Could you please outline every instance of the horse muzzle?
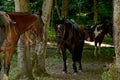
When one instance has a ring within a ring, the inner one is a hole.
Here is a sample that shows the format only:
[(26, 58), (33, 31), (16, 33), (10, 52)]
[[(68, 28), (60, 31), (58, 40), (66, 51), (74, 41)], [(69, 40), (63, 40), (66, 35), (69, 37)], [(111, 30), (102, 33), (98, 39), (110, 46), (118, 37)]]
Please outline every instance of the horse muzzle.
[(58, 44), (58, 45), (62, 43), (63, 39), (61, 36), (56, 36), (56, 40)]

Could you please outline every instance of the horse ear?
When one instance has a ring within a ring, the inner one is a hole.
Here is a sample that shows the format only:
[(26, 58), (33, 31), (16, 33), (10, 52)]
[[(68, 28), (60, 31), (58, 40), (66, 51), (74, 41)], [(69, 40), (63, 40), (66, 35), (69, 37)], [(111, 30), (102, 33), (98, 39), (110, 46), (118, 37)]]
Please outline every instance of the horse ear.
[(64, 15), (61, 19), (61, 20), (65, 20), (66, 18)]

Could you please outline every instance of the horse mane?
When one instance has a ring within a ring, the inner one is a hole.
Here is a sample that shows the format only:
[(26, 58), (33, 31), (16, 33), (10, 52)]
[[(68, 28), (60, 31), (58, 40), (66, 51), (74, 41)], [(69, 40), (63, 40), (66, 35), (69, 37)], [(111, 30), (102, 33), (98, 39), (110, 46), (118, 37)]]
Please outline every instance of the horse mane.
[[(74, 23), (76, 22), (72, 19), (68, 19), (64, 20), (64, 26), (65, 24), (67, 29), (68, 27), (67, 31), (70, 27), (72, 29), (72, 33), (68, 35), (72, 36), (68, 38), (72, 38), (75, 40), (74, 38), (73, 37), (76, 35), (78, 39), (75, 39), (78, 40), (79, 40), (80, 36), (82, 39), (83, 35), (80, 35), (83, 33), (82, 29), (80, 29), (77, 23)], [(62, 20), (62, 22), (63, 22), (63, 21)], [(68, 26), (67, 27), (67, 25), (68, 25)]]
[(74, 23), (76, 22), (72, 19), (67, 19), (64, 21), (66, 25), (67, 23), (71, 25), (72, 29), (73, 29), (78, 32), (79, 32), (79, 29), (81, 28), (79, 28), (77, 23)]

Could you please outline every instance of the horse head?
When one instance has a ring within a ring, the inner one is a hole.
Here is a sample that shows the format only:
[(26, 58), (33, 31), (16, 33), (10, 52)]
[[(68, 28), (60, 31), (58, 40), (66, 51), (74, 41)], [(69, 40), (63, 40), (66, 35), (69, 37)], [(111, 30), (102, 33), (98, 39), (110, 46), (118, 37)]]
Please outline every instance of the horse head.
[[(63, 41), (70, 41), (73, 38), (73, 35), (75, 30), (79, 30), (77, 29), (77, 25), (74, 22), (73, 20), (70, 19), (63, 19), (63, 20), (59, 20), (55, 22), (55, 32), (56, 32), (56, 39), (57, 39), (57, 42), (58, 44), (61, 44)], [(74, 31), (73, 31), (73, 28), (74, 28)], [(79, 32), (77, 31), (77, 32)], [(78, 34), (79, 34), (79, 33)]]
[(59, 20), (55, 22), (55, 28), (56, 36), (56, 40), (58, 44), (61, 44), (62, 40), (63, 41), (65, 33), (65, 28), (64, 21), (63, 20)]
[(94, 33), (93, 35), (94, 29), (96, 27), (88, 25), (84, 27), (85, 40), (90, 41), (94, 41)]

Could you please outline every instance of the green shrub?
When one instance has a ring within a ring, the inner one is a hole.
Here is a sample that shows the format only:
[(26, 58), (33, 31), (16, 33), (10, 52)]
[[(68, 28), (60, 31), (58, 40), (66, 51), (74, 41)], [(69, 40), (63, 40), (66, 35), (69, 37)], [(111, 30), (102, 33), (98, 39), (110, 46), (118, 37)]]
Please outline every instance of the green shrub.
[(113, 80), (111, 79), (111, 75), (110, 71), (104, 71), (102, 75), (102, 80)]
[(55, 41), (55, 31), (53, 27), (49, 27), (48, 34), (48, 41)]

